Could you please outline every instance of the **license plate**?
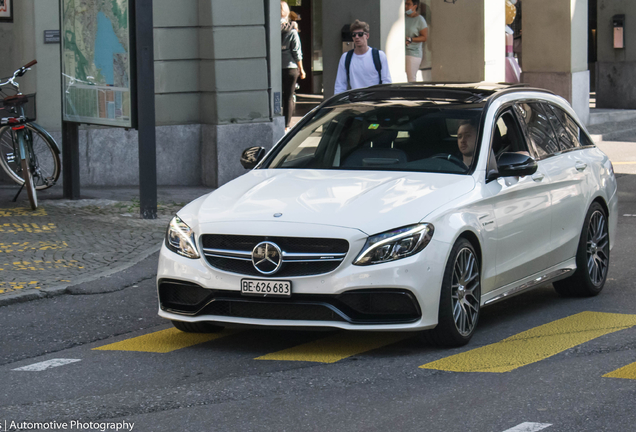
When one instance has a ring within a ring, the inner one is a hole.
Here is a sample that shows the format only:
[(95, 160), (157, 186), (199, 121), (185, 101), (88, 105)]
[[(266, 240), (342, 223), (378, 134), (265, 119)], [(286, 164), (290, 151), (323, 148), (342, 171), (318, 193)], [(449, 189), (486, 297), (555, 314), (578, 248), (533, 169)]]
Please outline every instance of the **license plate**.
[(244, 295), (280, 297), (291, 297), (291, 282), (288, 281), (272, 280), (241, 279), (241, 293)]

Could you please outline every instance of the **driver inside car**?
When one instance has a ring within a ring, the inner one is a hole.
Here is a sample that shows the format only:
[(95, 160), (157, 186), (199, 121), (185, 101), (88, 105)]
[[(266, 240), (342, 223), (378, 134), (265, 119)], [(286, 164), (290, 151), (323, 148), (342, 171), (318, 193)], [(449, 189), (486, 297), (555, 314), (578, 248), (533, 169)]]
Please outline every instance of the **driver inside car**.
[(462, 121), (457, 132), (458, 148), (462, 155), (463, 162), (468, 168), (471, 165), (475, 149), (477, 130), (473, 123), (469, 121)]

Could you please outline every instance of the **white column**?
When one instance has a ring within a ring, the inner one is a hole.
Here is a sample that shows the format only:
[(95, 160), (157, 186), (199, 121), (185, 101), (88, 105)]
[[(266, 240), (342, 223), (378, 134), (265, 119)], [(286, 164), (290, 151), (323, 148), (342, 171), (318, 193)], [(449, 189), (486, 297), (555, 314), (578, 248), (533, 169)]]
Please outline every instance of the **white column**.
[(449, 3), (442, 0), (431, 0), (431, 34), (430, 41), (432, 60), (432, 78), (434, 82), (503, 82), (505, 78), (505, 0), (474, 0)]
[(522, 81), (534, 86), (548, 89), (565, 98), (571, 103), (581, 120), (586, 124), (589, 119), (589, 73), (587, 61), (588, 40), (587, 36), (588, 16), (588, 0), (523, 0), (522, 44), (523, 68)]
[(405, 68), (405, 11), (404, 0), (380, 0), (380, 24), (381, 48), (386, 54), (393, 83), (403, 82), (407, 82), (407, 78)]

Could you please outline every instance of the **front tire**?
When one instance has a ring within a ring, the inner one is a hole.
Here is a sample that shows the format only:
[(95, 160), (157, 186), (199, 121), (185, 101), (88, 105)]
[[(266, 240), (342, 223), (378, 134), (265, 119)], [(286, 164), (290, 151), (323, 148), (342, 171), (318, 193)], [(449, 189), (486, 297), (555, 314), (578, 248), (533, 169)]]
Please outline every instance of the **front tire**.
[(445, 270), (442, 284), (437, 327), (424, 333), (425, 340), (434, 345), (440, 346), (455, 347), (463, 346), (469, 342), (476, 328), (479, 319), (481, 295), (480, 270), (481, 268), (478, 256), (472, 244), (467, 240), (462, 238), (457, 241), (451, 251)]
[(172, 320), (173, 326), (179, 330), (188, 333), (216, 333), (221, 331), (225, 328), (222, 326), (216, 325), (209, 322), (187, 322)]
[(609, 268), (610, 250), (607, 214), (603, 208), (598, 202), (594, 202), (590, 207), (586, 216), (580, 237), (576, 257), (577, 269), (573, 275), (568, 278), (553, 283), (555, 290), (562, 296), (586, 297), (599, 295), (604, 286)]

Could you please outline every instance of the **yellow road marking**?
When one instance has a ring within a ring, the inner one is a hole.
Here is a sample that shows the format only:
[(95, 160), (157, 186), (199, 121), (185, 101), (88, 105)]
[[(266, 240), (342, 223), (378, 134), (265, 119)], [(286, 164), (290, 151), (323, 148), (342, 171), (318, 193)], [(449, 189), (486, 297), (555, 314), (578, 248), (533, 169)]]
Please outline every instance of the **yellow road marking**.
[(29, 208), (23, 207), (18, 207), (20, 208), (0, 209), (0, 217), (26, 216), (47, 216), (45, 209), (41, 207), (34, 211)]
[(636, 315), (630, 315), (592, 312), (582, 312), (523, 332), (496, 343), (445, 358), (420, 366), (420, 368), (460, 372), (508, 372), (520, 367), (539, 361), (586, 342), (604, 335), (628, 328), (636, 325)]
[(636, 362), (618, 369), (603, 376), (607, 378), (614, 378), (631, 379), (636, 380)]
[(221, 338), (238, 332), (237, 331), (225, 330), (218, 333), (190, 333), (182, 332), (174, 328), (168, 329), (133, 338), (95, 348), (92, 350), (125, 351), (130, 351), (160, 353), (166, 353)]
[(21, 289), (28, 288), (41, 289), (40, 282), (34, 281), (25, 282), (19, 281), (21, 282), (0, 282), (0, 293), (6, 293)]
[(0, 233), (12, 234), (23, 233), (43, 233), (48, 232), (55, 231), (57, 227), (54, 223), (50, 223), (42, 225), (37, 224), (33, 223), (5, 223), (0, 225)]
[(66, 260), (61, 259), (57, 260), (47, 261), (42, 260), (26, 261), (17, 261), (10, 263), (0, 263), (0, 271), (40, 271), (56, 269), (67, 269), (72, 268), (83, 269), (83, 266), (79, 265), (79, 261), (75, 260)]
[(51, 250), (66, 249), (69, 245), (64, 241), (42, 241), (33, 243), (29, 242), (20, 242), (4, 243), (0, 243), (0, 253), (24, 252), (28, 250), (41, 250), (39, 251)]
[(411, 333), (397, 333), (375, 332), (368, 333), (348, 332), (342, 332), (335, 335), (280, 351), (255, 358), (258, 360), (306, 361), (310, 362), (334, 363), (345, 358), (395, 343), (413, 336)]

